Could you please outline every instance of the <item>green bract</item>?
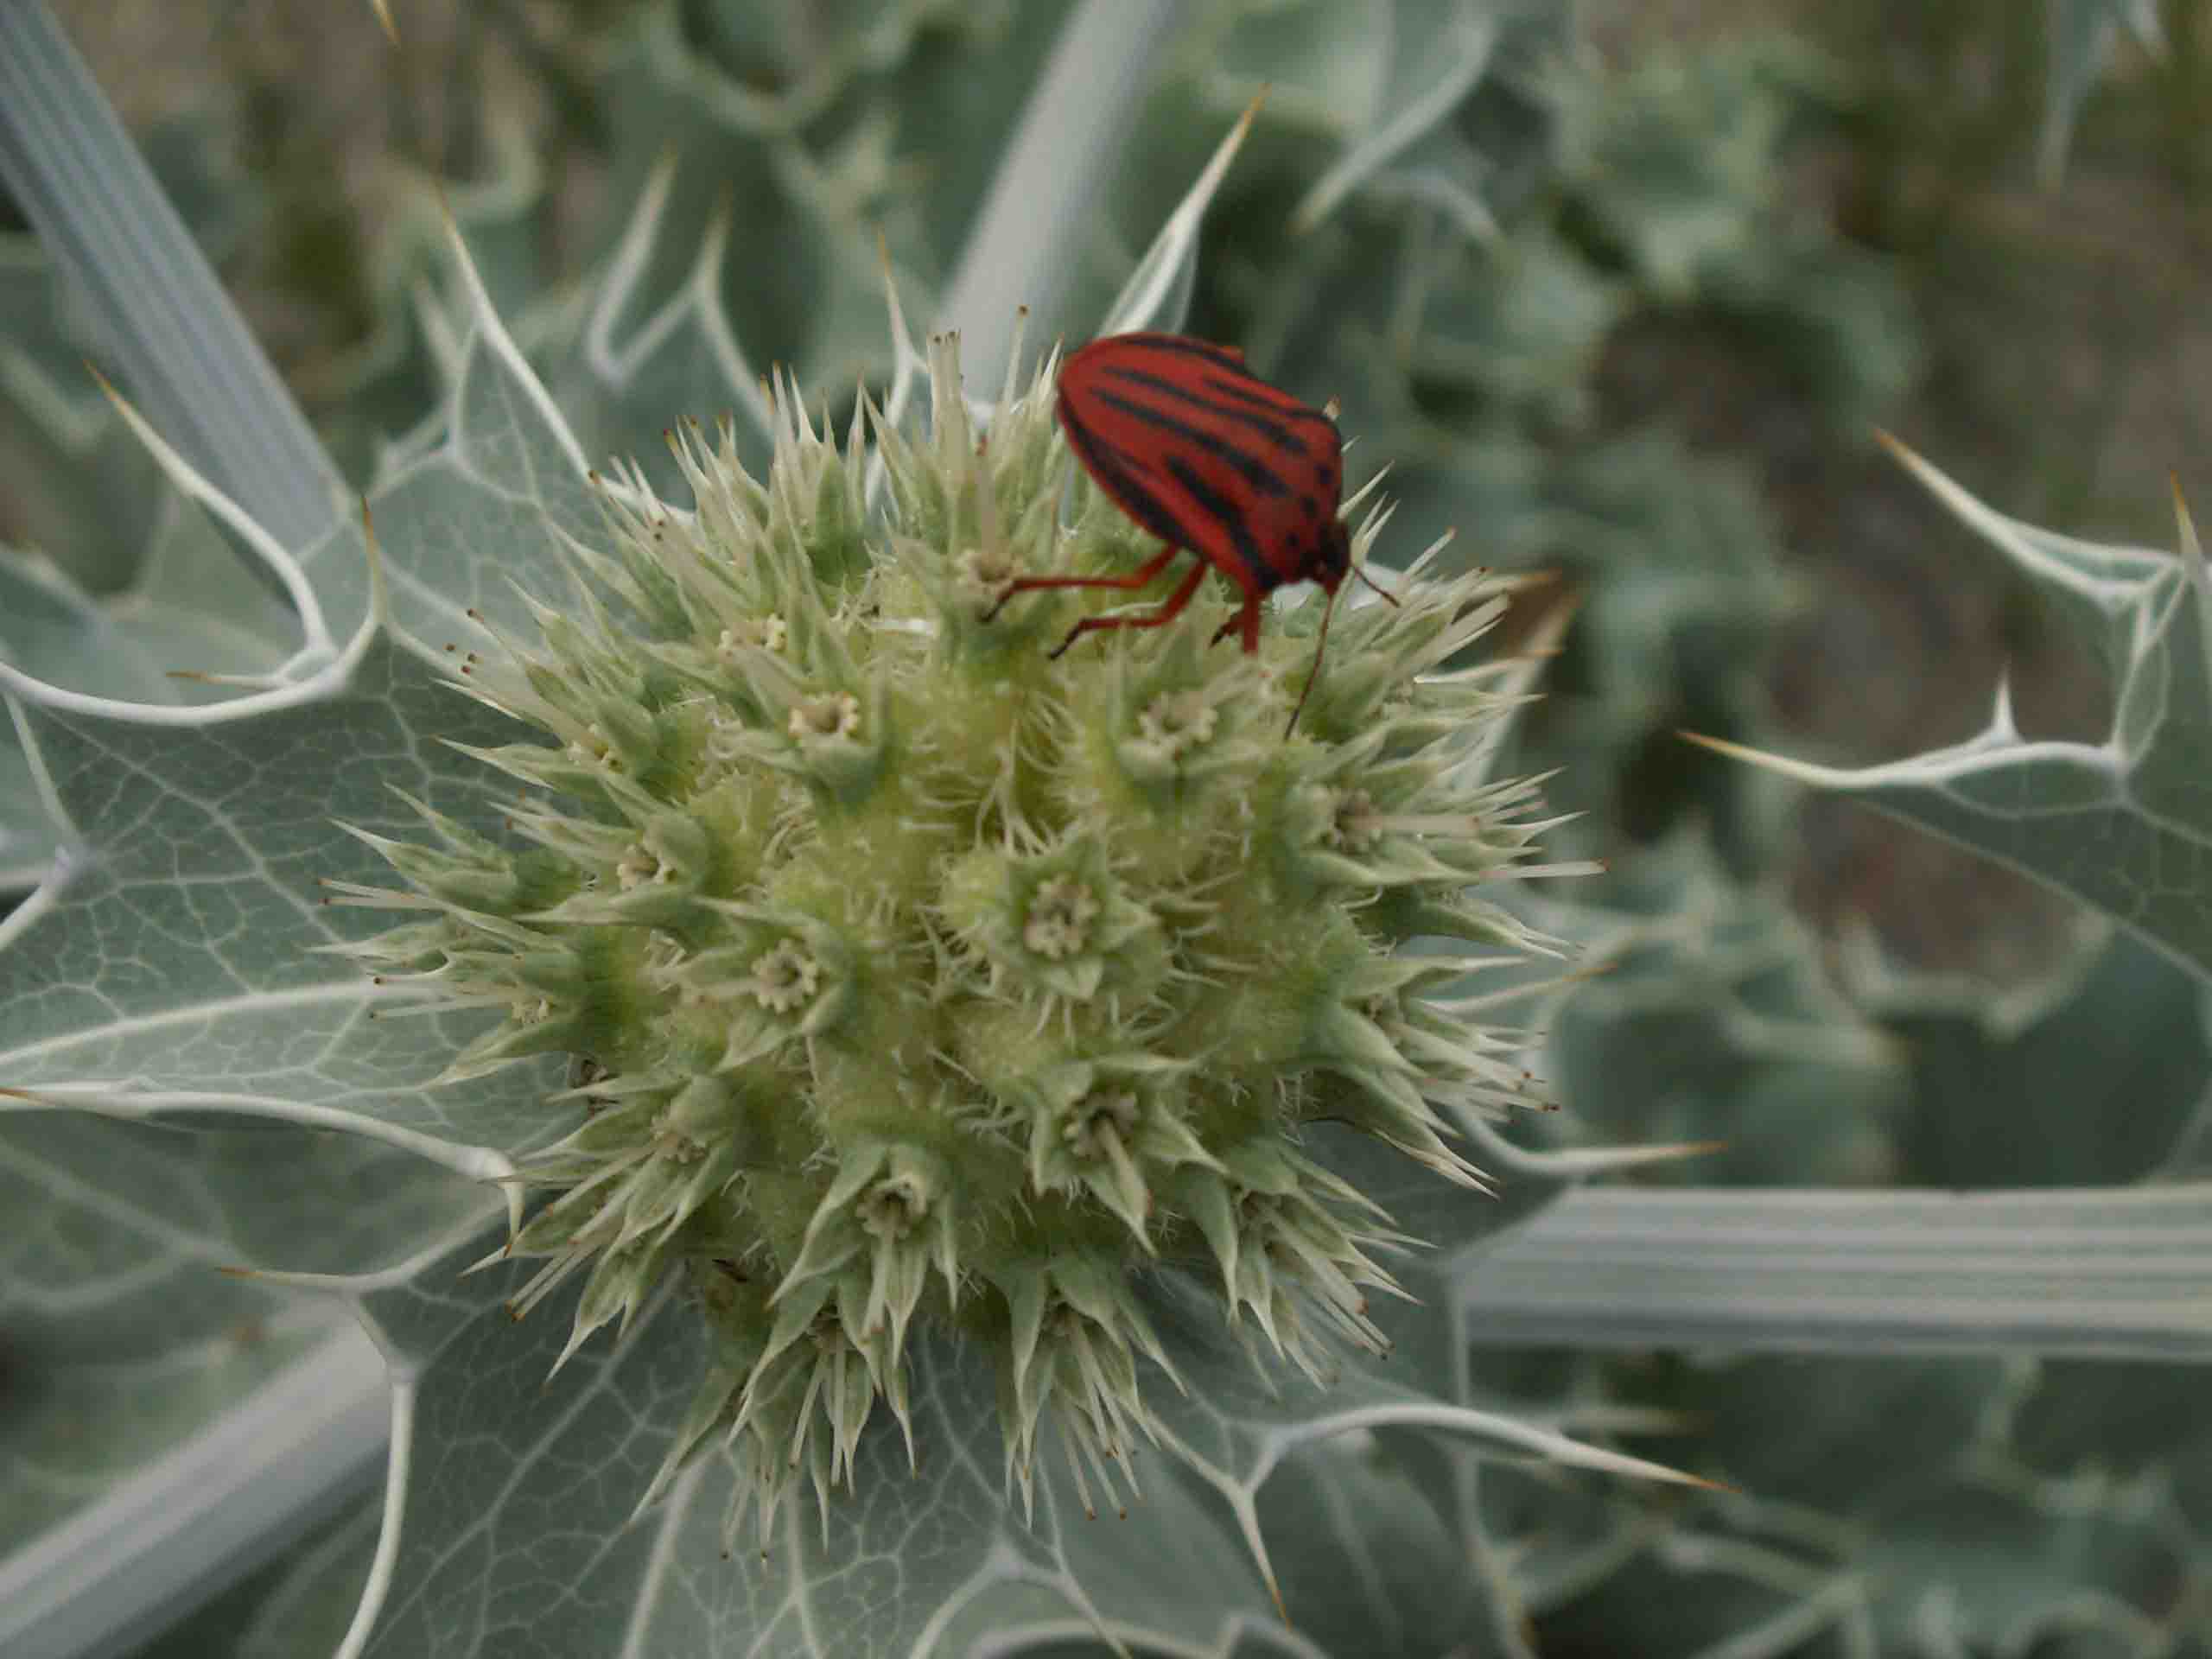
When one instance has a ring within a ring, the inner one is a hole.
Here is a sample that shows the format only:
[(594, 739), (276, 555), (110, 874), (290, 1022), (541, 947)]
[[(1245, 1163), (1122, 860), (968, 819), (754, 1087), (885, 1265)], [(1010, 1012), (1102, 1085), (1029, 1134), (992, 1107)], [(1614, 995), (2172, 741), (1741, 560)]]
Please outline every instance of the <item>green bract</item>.
[[(1467, 952), (1400, 953), (1415, 935), (1451, 935), (1498, 960), (1548, 948), (1480, 892), (1529, 868), (1534, 787), (1486, 779), (1486, 742), (1512, 700), (1460, 660), (1504, 603), (1480, 577), (1406, 574), (1396, 604), (1347, 608), (1295, 736), (1283, 728), (1313, 660), (1318, 603), (1281, 613), (1255, 658), (1208, 645), (1206, 618), (1048, 653), (1084, 600), (1028, 596), (984, 620), (1011, 572), (1126, 569), (1147, 550), (1143, 535), (1071, 467), (1051, 416), (1052, 363), (976, 436), (949, 338), (932, 351), (932, 431), (916, 442), (862, 410), (842, 447), (779, 393), (776, 460), (764, 485), (741, 470), (732, 440), (689, 429), (671, 440), (696, 510), (664, 505), (633, 473), (607, 486), (607, 544), (584, 550), (573, 599), (535, 607), (541, 637), (454, 654), (460, 687), (550, 740), (471, 752), (526, 786), (497, 845), (423, 808), (424, 844), (372, 838), (406, 888), (334, 884), (346, 899), (423, 914), (353, 950), (388, 982), (506, 1015), (453, 1063), (457, 1078), (550, 1051), (570, 1053), (582, 1125), (523, 1167), (550, 1198), (514, 1235), (508, 1253), (545, 1259), (514, 1311), (585, 1274), (569, 1351), (681, 1280), (713, 1332), (709, 1369), (655, 1486), (718, 1440), (738, 1453), (765, 1537), (791, 1480), (849, 1484), (857, 1442), (880, 1397), (908, 1433), (907, 1337), (926, 1321), (995, 1353), (1008, 1478), (1028, 1495), (1043, 1425), (1060, 1434), (1086, 1503), (1153, 1429), (1139, 1358), (1174, 1375), (1132, 1277), (1141, 1268), (1203, 1279), (1228, 1325), (1318, 1377), (1338, 1341), (1382, 1350), (1366, 1298), (1398, 1288), (1379, 1258), (1406, 1243), (1384, 1209), (1300, 1150), (1306, 1125), (1345, 1121), (1469, 1187), (1481, 1179), (1444, 1140), (1454, 1114), (1502, 1112), (1524, 1084), (1505, 1047), (1423, 994), (1467, 972)], [(888, 512), (870, 516), (868, 479), (880, 467)], [(1354, 540), (1363, 558), (1387, 514), (1370, 514)]]

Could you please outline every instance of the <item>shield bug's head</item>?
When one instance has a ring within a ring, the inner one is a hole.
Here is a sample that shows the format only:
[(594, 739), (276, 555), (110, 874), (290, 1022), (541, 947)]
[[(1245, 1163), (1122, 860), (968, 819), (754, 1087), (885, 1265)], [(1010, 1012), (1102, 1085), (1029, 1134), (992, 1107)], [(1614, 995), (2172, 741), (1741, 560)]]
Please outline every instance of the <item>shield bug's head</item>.
[(1332, 516), (1323, 529), (1306, 575), (1332, 596), (1351, 569), (1349, 530), (1341, 518)]

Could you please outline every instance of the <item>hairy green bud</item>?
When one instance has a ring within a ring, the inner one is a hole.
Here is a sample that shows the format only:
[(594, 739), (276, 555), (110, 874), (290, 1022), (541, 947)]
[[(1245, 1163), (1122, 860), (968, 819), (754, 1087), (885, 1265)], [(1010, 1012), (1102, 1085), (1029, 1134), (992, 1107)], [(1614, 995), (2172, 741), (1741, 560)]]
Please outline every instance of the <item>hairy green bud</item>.
[[(1129, 1454), (1153, 1430), (1142, 1371), (1173, 1369), (1144, 1311), (1143, 1275), (1174, 1272), (1211, 1289), (1226, 1324), (1319, 1377), (1334, 1343), (1383, 1346), (1366, 1298), (1395, 1288), (1380, 1258), (1405, 1242), (1376, 1204), (1299, 1149), (1305, 1124), (1349, 1122), (1470, 1188), (1480, 1179), (1450, 1145), (1453, 1114), (1503, 1109), (1522, 1087), (1504, 1041), (1424, 996), (1465, 961), (1400, 951), (1416, 933), (1452, 932), (1504, 952), (1543, 949), (1482, 890), (1522, 870), (1537, 830), (1531, 786), (1487, 781), (1482, 760), (1509, 701), (1459, 661), (1503, 606), (1479, 578), (1408, 571), (1397, 606), (1347, 607), (1294, 737), (1284, 723), (1312, 663), (1319, 606), (1276, 612), (1257, 656), (1207, 647), (1211, 620), (1108, 634), (1052, 660), (1047, 648), (1096, 597), (1057, 591), (991, 613), (1018, 573), (1125, 569), (1146, 556), (1140, 531), (1077, 475), (1051, 417), (1051, 366), (976, 439), (949, 341), (938, 342), (925, 440), (862, 413), (841, 446), (780, 395), (775, 461), (764, 485), (696, 428), (673, 440), (694, 508), (664, 506), (633, 473), (606, 489), (611, 546), (578, 550), (585, 578), (570, 604), (536, 606), (540, 638), (469, 658), (462, 689), (546, 734), (479, 755), (531, 789), (499, 847), (424, 810), (425, 844), (374, 840), (410, 891), (353, 893), (416, 917), (360, 952), (386, 973), (505, 1017), (454, 1063), (456, 1077), (547, 1051), (575, 1055), (574, 1086), (546, 1104), (574, 1127), (524, 1167), (545, 1194), (509, 1248), (543, 1263), (513, 1303), (518, 1314), (581, 1276), (570, 1350), (680, 1280), (712, 1336), (709, 1370), (659, 1481), (718, 1440), (746, 1465), (764, 1534), (794, 1482), (843, 1484), (878, 1402), (907, 1429), (907, 1344), (918, 1326), (954, 1327), (997, 1357), (1009, 1479), (1031, 1491), (1039, 1433), (1052, 1424), (1082, 1484), (1130, 1482)], [(880, 472), (888, 501), (872, 514), (865, 480)], [(1381, 524), (1371, 514), (1353, 541), (1363, 558)]]

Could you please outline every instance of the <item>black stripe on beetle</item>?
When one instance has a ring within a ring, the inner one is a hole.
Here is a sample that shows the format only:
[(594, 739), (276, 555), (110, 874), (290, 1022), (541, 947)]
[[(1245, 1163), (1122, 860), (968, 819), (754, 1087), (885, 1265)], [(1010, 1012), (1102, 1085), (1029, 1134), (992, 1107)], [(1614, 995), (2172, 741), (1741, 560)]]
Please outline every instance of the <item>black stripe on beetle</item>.
[(1245, 373), (1241, 356), (1224, 347), (1182, 335), (1149, 334), (1142, 337), (1141, 345), (1133, 342), (1128, 349), (1198, 357), (1238, 373)]
[(1215, 519), (1226, 531), (1235, 551), (1262, 592), (1281, 584), (1286, 577), (1262, 556), (1236, 504), (1216, 493), (1178, 455), (1166, 458), (1166, 470), (1201, 510)]
[[(1335, 423), (1324, 412), (1304, 404), (1275, 389), (1244, 375), (1234, 382), (1210, 375), (1201, 377), (1201, 385), (1219, 397), (1232, 400), (1257, 410), (1266, 410), (1276, 418), (1314, 424), (1336, 431)], [(1274, 393), (1283, 401), (1278, 402), (1260, 393)]]
[(1102, 390), (1094, 394), (1097, 400), (1156, 429), (1170, 434), (1231, 466), (1254, 490), (1268, 496), (1287, 496), (1292, 492), (1282, 478), (1258, 458), (1243, 451), (1216, 434), (1207, 432), (1149, 404)]
[[(1171, 397), (1223, 418), (1241, 423), (1271, 445), (1304, 459), (1309, 453), (1304, 440), (1283, 424), (1275, 413), (1263, 414), (1257, 409), (1225, 402), (1219, 397), (1208, 397), (1193, 390), (1145, 371), (1118, 365), (1102, 371), (1102, 375)], [(1103, 400), (1109, 395), (1102, 391), (1096, 394)]]
[(1075, 422), (1064, 420), (1062, 424), (1071, 447), (1109, 496), (1132, 518), (1160, 539), (1179, 548), (1190, 548), (1194, 541), (1188, 526), (1150, 491), (1131, 470), (1132, 458), (1106, 440)]

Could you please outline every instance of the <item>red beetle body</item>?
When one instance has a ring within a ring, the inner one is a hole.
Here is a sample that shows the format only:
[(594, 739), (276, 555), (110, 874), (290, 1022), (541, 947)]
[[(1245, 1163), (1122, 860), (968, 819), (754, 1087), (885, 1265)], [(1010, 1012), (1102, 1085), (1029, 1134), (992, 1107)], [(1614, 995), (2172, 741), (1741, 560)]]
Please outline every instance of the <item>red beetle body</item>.
[(1314, 580), (1332, 597), (1351, 568), (1348, 537), (1339, 517), (1343, 445), (1332, 418), (1252, 375), (1235, 350), (1173, 334), (1137, 332), (1097, 339), (1069, 356), (1058, 375), (1057, 415), (1071, 448), (1092, 480), (1125, 513), (1166, 543), (1160, 554), (1125, 576), (1025, 577), (1010, 583), (998, 604), (1020, 592), (1051, 588), (1142, 588), (1156, 579), (1179, 550), (1197, 555), (1193, 567), (1159, 608), (1142, 615), (1091, 617), (1078, 622), (1054, 655), (1090, 630), (1162, 626), (1185, 609), (1209, 566), (1232, 580), (1245, 595), (1242, 610), (1215, 637), (1238, 631), (1246, 653), (1256, 652), (1261, 605), (1267, 593), (1287, 582)]

